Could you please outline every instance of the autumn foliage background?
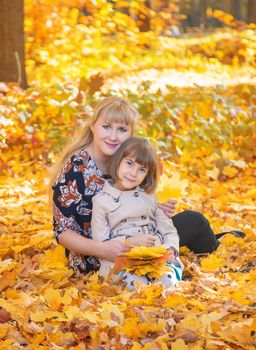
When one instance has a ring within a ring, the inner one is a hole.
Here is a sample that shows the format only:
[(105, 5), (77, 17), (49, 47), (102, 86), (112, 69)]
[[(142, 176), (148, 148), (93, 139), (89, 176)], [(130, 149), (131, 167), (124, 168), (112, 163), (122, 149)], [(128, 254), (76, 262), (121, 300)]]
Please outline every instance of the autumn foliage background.
[[(25, 0), (26, 64), (29, 86), (27, 90), (20, 89), (17, 85), (0, 83), (1, 165), (0, 218), (0, 349), (161, 349), (184, 350), (255, 349), (256, 339), (255, 295), (256, 291), (255, 190), (256, 124), (255, 116), (256, 96), (255, 73), (256, 59), (255, 26), (242, 24), (224, 13), (214, 13), (226, 26), (209, 34), (184, 35), (178, 38), (162, 35), (172, 24), (179, 25), (182, 18), (151, 13), (151, 31), (141, 32), (133, 18), (119, 11), (118, 6), (104, 1), (88, 2), (89, 14), (85, 14), (80, 1), (45, 0), (36, 2)], [(67, 267), (63, 248), (52, 241), (51, 212), (47, 199), (48, 170), (56, 159), (61, 148), (73, 135), (73, 131), (91, 114), (93, 106), (103, 97), (114, 94), (126, 97), (137, 107), (142, 117), (136, 133), (150, 138), (157, 148), (162, 160), (162, 171), (170, 177), (177, 173), (189, 183), (187, 194), (180, 198), (177, 210), (191, 209), (200, 211), (209, 219), (215, 232), (238, 229), (247, 233), (244, 240), (227, 235), (218, 250), (210, 255), (196, 255), (182, 248), (181, 257), (185, 265), (184, 280), (179, 286), (166, 291), (158, 284), (140, 288), (132, 294), (115, 281), (101, 281), (96, 274), (77, 279)], [(144, 1), (133, 1), (134, 14), (145, 13)]]

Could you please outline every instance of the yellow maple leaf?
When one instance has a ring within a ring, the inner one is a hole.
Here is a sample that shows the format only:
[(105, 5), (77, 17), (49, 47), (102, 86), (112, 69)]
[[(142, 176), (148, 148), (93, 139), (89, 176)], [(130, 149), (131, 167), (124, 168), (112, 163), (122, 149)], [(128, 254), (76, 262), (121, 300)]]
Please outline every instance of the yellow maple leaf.
[(65, 321), (67, 320), (63, 313), (55, 311), (37, 311), (35, 312), (31, 312), (30, 317), (32, 321), (37, 322), (43, 322), (46, 320), (54, 319), (60, 321)]
[(0, 339), (3, 339), (7, 334), (10, 328), (10, 325), (8, 324), (1, 324), (0, 331)]
[(177, 199), (186, 194), (186, 191), (185, 191), (188, 186), (188, 180), (184, 179), (185, 180), (181, 180), (178, 172), (175, 172), (171, 178), (170, 178), (165, 174), (164, 174), (160, 177), (160, 181), (158, 185), (157, 192), (157, 198), (159, 202), (165, 202), (172, 198)]
[(7, 349), (12, 349), (8, 346), (12, 345), (14, 345), (12, 344), (16, 341), (13, 339), (7, 339), (3, 341), (0, 343), (0, 349), (6, 350)]
[(0, 262), (0, 273), (2, 273), (4, 271), (9, 271), (11, 270), (16, 266), (17, 262), (12, 259), (6, 259)]
[(223, 174), (228, 177), (231, 178), (235, 177), (237, 175), (238, 171), (238, 169), (228, 165), (229, 166), (226, 166), (223, 170)]
[(219, 268), (223, 266), (224, 263), (222, 259), (213, 254), (212, 254), (208, 256), (208, 257), (201, 260), (201, 266), (203, 271), (215, 271)]
[(143, 260), (146, 259), (150, 259), (158, 257), (160, 257), (166, 253), (166, 248), (162, 246), (153, 247), (139, 246), (134, 246), (129, 252), (122, 254), (125, 255), (131, 259), (139, 259)]
[(199, 319), (196, 315), (192, 314), (187, 314), (183, 320), (181, 320), (180, 325), (186, 329), (190, 329), (195, 331), (199, 331), (199, 333), (202, 326), (202, 325)]
[(169, 296), (168, 294), (163, 305), (165, 307), (176, 307), (176, 305), (181, 304), (186, 304), (186, 300), (184, 296), (178, 295), (169, 294)]
[(74, 287), (70, 287), (72, 288), (67, 289), (64, 294), (62, 298), (62, 303), (65, 305), (71, 304), (72, 300), (73, 299), (77, 299), (78, 297), (78, 290)]
[(216, 167), (211, 170), (207, 170), (206, 172), (208, 177), (214, 180), (216, 180), (218, 177), (220, 173), (219, 169)]
[(71, 320), (75, 318), (80, 318), (85, 315), (86, 312), (80, 310), (77, 306), (65, 305), (63, 309), (63, 311), (68, 320)]
[(44, 293), (44, 298), (48, 305), (49, 304), (51, 308), (51, 309), (57, 311), (59, 307), (62, 302), (62, 298), (59, 290), (49, 287), (51, 288), (46, 289)]
[(166, 266), (165, 264), (161, 264), (161, 266), (160, 264), (156, 270), (156, 267), (154, 267), (154, 270), (150, 271), (148, 274), (149, 277), (152, 278), (160, 279), (163, 275), (169, 271), (170, 271), (170, 267)]
[(139, 321), (138, 317), (129, 317), (131, 318), (127, 318), (124, 322), (124, 323), (123, 327), (119, 330), (123, 333), (128, 337), (134, 339), (138, 339), (141, 337), (141, 333), (139, 327), (138, 328)]
[(101, 303), (101, 307), (99, 311), (100, 313), (101, 319), (101, 323), (103, 327), (107, 326), (109, 327), (113, 327), (123, 324), (125, 318), (123, 313), (120, 308), (119, 305), (115, 305), (110, 302), (106, 302), (102, 304)]
[(252, 302), (248, 296), (246, 295), (246, 291), (242, 289), (243, 290), (239, 290), (229, 293), (232, 298), (236, 300), (236, 301), (242, 305), (248, 305)]
[(187, 350), (189, 349), (187, 345), (185, 343), (183, 339), (177, 339), (176, 341), (172, 343), (171, 350)]
[(136, 342), (132, 345), (131, 350), (144, 350), (144, 346), (137, 342)]

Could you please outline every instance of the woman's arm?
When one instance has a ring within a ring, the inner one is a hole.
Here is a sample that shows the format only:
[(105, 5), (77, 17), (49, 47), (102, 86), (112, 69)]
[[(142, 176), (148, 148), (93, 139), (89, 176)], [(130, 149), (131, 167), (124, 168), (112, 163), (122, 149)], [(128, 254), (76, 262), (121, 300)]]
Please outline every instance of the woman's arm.
[(162, 237), (163, 241), (163, 245), (167, 247), (168, 248), (173, 248), (177, 251), (179, 251), (179, 237), (176, 229), (173, 224), (172, 220), (167, 218), (166, 216), (160, 208), (156, 207), (155, 217), (158, 230)]
[(176, 229), (173, 224), (172, 220), (167, 217), (167, 216), (162, 209), (160, 209), (158, 204), (157, 203), (156, 195), (154, 193), (152, 196), (154, 200), (154, 212), (155, 220), (158, 232), (159, 232), (162, 238), (162, 243), (167, 249), (174, 248), (173, 250), (178, 252), (179, 250), (179, 236)]
[(131, 248), (122, 241), (114, 240), (103, 242), (99, 242), (92, 239), (88, 238), (82, 236), (76, 232), (68, 229), (62, 232), (59, 236), (59, 243), (66, 248), (79, 254), (100, 257), (98, 258), (103, 258), (107, 260), (114, 261), (117, 256), (124, 252), (128, 251)]
[(169, 199), (168, 202), (164, 203), (158, 204), (159, 208), (162, 209), (165, 214), (168, 218), (170, 218), (172, 217), (174, 213), (176, 208), (177, 200), (175, 199)]

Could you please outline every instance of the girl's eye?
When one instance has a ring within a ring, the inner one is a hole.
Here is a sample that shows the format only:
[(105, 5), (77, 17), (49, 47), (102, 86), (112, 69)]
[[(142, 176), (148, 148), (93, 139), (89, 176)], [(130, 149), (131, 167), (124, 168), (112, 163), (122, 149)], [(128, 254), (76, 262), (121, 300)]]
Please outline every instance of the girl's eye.
[(111, 126), (107, 124), (105, 124), (101, 126), (105, 129), (107, 129), (111, 128)]
[(126, 164), (129, 166), (133, 165), (132, 164), (132, 162), (128, 160), (127, 159)]
[(148, 172), (147, 171), (147, 169), (145, 168), (140, 168), (140, 171), (144, 173)]

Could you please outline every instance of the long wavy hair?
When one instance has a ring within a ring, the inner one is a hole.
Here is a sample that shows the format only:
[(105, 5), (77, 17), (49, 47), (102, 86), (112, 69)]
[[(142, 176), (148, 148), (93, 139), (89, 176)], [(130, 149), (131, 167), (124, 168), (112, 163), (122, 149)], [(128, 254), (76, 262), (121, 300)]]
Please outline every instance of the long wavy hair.
[(96, 105), (91, 118), (82, 128), (80, 131), (75, 134), (73, 143), (67, 145), (64, 149), (61, 155), (59, 160), (52, 169), (51, 173), (52, 173), (49, 184), (51, 189), (55, 182), (60, 172), (64, 165), (72, 155), (76, 153), (80, 149), (90, 145), (93, 140), (93, 133), (91, 130), (91, 126), (97, 121), (99, 117), (103, 117), (106, 122), (114, 122), (123, 124), (131, 127), (133, 133), (134, 126), (138, 117), (138, 114), (135, 108), (126, 100), (122, 98), (118, 97), (111, 96), (104, 99)]

